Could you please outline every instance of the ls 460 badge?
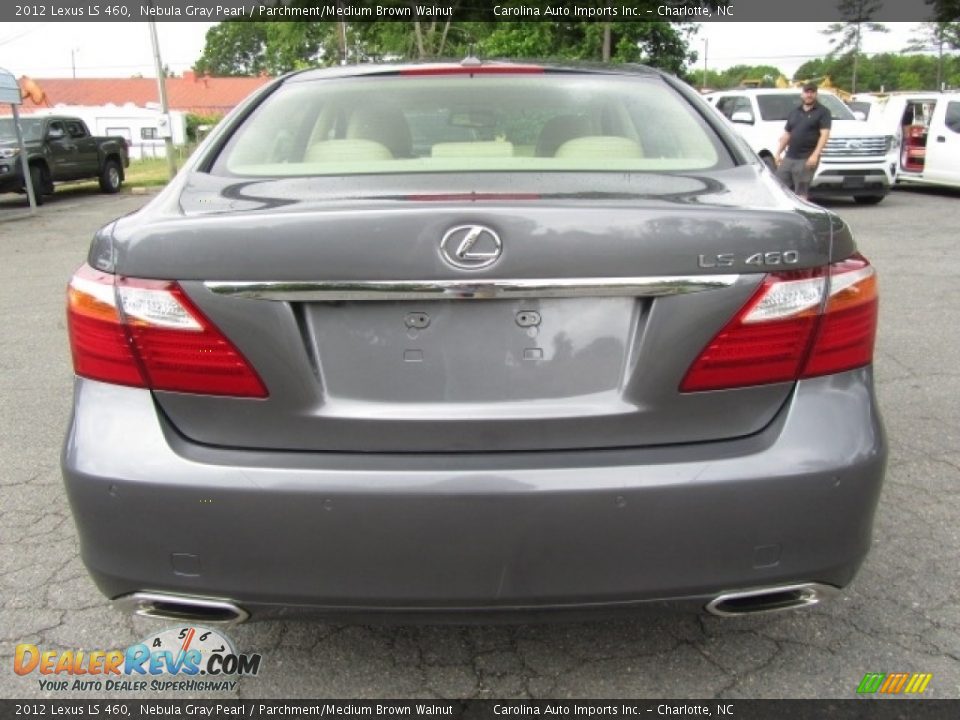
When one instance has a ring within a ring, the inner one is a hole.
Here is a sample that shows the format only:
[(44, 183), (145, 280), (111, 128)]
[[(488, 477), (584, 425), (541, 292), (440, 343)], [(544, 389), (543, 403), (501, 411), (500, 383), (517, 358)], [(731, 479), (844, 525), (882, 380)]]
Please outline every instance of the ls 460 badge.
[[(773, 251), (753, 253), (744, 259), (743, 263), (747, 265), (766, 266), (792, 265), (799, 262), (799, 251), (789, 251)], [(698, 254), (698, 264), (700, 268), (732, 267), (738, 262), (735, 253), (720, 253), (713, 255)]]

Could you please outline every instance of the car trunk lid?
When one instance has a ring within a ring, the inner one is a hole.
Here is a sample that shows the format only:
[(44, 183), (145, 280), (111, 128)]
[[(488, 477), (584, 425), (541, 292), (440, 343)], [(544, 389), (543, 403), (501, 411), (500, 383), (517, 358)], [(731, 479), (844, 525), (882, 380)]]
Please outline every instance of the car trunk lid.
[[(340, 452), (442, 452), (521, 451), (622, 447), (711, 441), (755, 433), (771, 420), (791, 392), (792, 382), (708, 392), (682, 393), (678, 387), (697, 354), (754, 293), (768, 270), (825, 266), (829, 257), (829, 234), (814, 232), (806, 216), (773, 208), (744, 210), (657, 198), (432, 200), (369, 199), (171, 218), (117, 243), (117, 268), (122, 274), (176, 279), (195, 303), (252, 363), (270, 391), (267, 399), (244, 399), (156, 391), (157, 404), (177, 430), (195, 441), (221, 446)], [(489, 231), (502, 243), (496, 261), (477, 269), (454, 266), (440, 247), (446, 232), (461, 227), (485, 228), (473, 249), (478, 256), (491, 251)]]

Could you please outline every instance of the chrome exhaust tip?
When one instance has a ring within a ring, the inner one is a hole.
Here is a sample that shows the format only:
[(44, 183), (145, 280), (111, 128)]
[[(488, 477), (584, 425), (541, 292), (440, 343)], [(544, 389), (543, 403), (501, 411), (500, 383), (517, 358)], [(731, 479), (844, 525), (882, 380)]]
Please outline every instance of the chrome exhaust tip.
[(214, 625), (228, 625), (241, 623), (249, 619), (249, 613), (230, 601), (222, 599), (162, 593), (138, 592), (116, 598), (112, 601), (115, 608), (123, 612), (128, 612), (144, 617), (196, 622)]
[(712, 614), (727, 617), (783, 611), (812, 606), (823, 600), (839, 594), (838, 588), (818, 583), (799, 584), (767, 587), (720, 594), (706, 606), (706, 610)]

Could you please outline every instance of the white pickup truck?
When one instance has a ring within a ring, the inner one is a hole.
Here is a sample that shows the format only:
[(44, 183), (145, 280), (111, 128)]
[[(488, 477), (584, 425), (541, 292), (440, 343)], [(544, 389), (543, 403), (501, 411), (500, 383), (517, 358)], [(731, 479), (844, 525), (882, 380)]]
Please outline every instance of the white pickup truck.
[[(881, 202), (895, 182), (898, 163), (890, 161), (890, 154), (897, 144), (897, 137), (892, 133), (886, 135), (880, 127), (857, 119), (838, 97), (820, 90), (817, 100), (831, 112), (832, 122), (830, 137), (821, 157), (821, 161), (810, 187), (811, 197), (847, 196), (862, 204), (873, 204)], [(801, 91), (789, 89), (773, 89), (740, 88), (710, 93), (705, 98), (734, 124), (741, 135), (759, 156), (773, 167), (779, 139), (783, 132), (786, 119), (790, 111), (801, 103)]]

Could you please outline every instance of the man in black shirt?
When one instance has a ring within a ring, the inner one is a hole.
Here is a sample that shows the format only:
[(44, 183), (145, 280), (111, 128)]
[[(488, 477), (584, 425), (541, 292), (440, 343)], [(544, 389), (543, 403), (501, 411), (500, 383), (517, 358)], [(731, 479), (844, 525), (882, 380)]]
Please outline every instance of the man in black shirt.
[(801, 197), (807, 199), (810, 185), (819, 162), (821, 153), (828, 140), (831, 126), (831, 115), (829, 110), (817, 102), (817, 86), (809, 82), (802, 88), (802, 104), (789, 113), (784, 131), (780, 139), (777, 157), (777, 177)]

